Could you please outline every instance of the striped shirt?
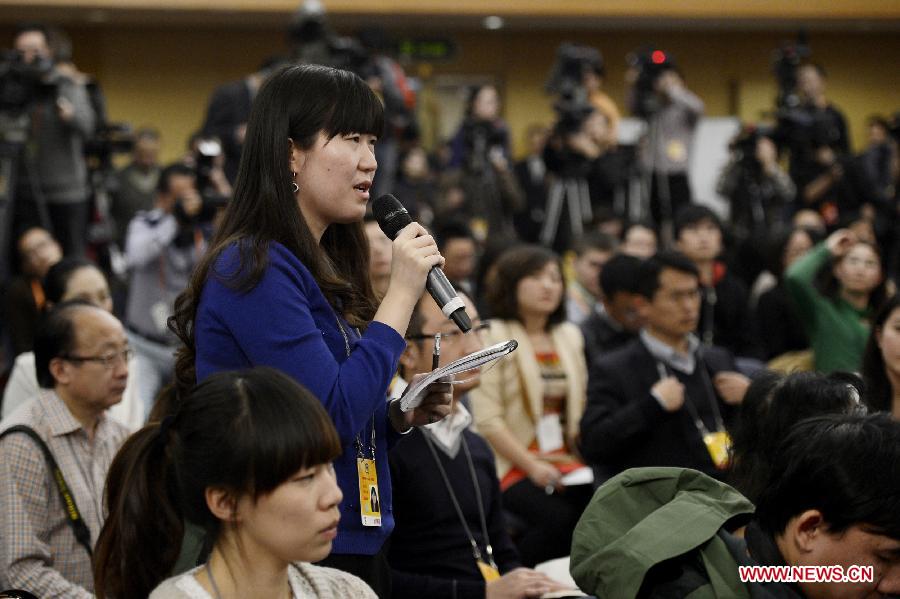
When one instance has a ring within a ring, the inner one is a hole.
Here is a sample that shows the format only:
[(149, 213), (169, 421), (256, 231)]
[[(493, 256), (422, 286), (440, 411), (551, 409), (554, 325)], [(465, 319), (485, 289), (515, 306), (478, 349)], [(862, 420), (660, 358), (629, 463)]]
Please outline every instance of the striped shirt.
[[(44, 456), (34, 440), (24, 434), (14, 433), (0, 440), (0, 587), (26, 590), (43, 599), (93, 597), (92, 564), (85, 548), (77, 542)], [(0, 431), (21, 424), (31, 427), (46, 442), (59, 466), (90, 532), (92, 545), (96, 543), (103, 521), (102, 496), (106, 475), (115, 453), (129, 433), (124, 426), (102, 415), (96, 427), (93, 442), (59, 396), (53, 391), (43, 390), (40, 394), (17, 409), (0, 423)]]

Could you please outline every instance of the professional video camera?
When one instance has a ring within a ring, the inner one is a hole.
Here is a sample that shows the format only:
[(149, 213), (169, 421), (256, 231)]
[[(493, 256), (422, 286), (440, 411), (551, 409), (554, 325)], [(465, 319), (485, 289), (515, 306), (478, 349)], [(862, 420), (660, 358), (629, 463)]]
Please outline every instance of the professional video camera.
[(328, 25), (321, 3), (307, 1), (298, 9), (288, 29), (288, 42), (291, 49), (291, 59), (295, 62), (303, 64), (319, 64), (352, 71), (364, 78), (368, 75), (369, 62), (369, 54), (359, 41), (353, 38), (336, 35)]
[(212, 174), (223, 151), (221, 142), (216, 138), (200, 138), (195, 143), (194, 162), (196, 187), (204, 201), (199, 220), (204, 221), (212, 220), (216, 210), (225, 206), (230, 199), (218, 192), (212, 180)]
[(22, 113), (37, 98), (55, 94), (57, 86), (53, 82), (47, 81), (47, 76), (53, 69), (53, 62), (49, 58), (37, 57), (30, 63), (25, 62), (21, 53), (14, 50), (4, 50), (0, 56), (0, 111), (12, 113)]
[(662, 50), (650, 47), (645, 47), (627, 55), (627, 60), (629, 67), (637, 71), (637, 78), (634, 84), (634, 113), (641, 118), (648, 118), (660, 110), (662, 106), (660, 97), (655, 90), (655, 83), (660, 74), (675, 67), (674, 61)]
[(580, 132), (588, 118), (596, 110), (590, 103), (576, 99), (569, 99), (563, 98), (554, 103), (554, 110), (558, 116), (552, 132), (551, 142), (553, 160), (547, 162), (548, 169), (563, 177), (584, 177), (590, 168), (591, 159), (571, 147), (568, 143), (568, 138)]
[(557, 57), (545, 87), (549, 93), (555, 94), (568, 101), (587, 102), (587, 93), (583, 85), (583, 77), (588, 70), (603, 74), (604, 66), (601, 53), (596, 48), (569, 43), (562, 43), (557, 51)]
[(805, 34), (800, 32), (795, 42), (785, 42), (773, 54), (772, 69), (778, 83), (778, 94), (776, 98), (776, 110), (777, 130), (775, 138), (779, 145), (787, 145), (796, 153), (809, 153), (817, 147), (828, 146), (834, 148), (841, 138), (839, 124), (828, 112), (814, 109), (804, 104), (799, 94), (797, 71), (811, 56), (811, 50), (807, 43)]
[(563, 43), (558, 47), (556, 60), (551, 70), (545, 88), (548, 92), (557, 96), (553, 106), (557, 119), (553, 129), (551, 144), (554, 148), (554, 158), (547, 166), (562, 176), (583, 176), (588, 166), (588, 158), (571, 149), (565, 142), (568, 137), (579, 132), (594, 109), (590, 102), (588, 90), (584, 86), (584, 75), (591, 70), (601, 75), (604, 69), (602, 55), (596, 48), (569, 43)]
[(772, 138), (774, 131), (773, 129), (756, 125), (746, 125), (733, 140), (729, 143), (729, 149), (734, 153), (736, 162), (749, 174), (754, 175), (760, 174), (762, 170), (762, 166), (757, 157), (757, 146), (760, 138), (765, 137)]
[(772, 61), (772, 69), (778, 85), (778, 94), (776, 100), (776, 105), (779, 110), (797, 108), (800, 104), (800, 99), (797, 92), (797, 69), (803, 62), (811, 56), (811, 51), (806, 41), (805, 33), (800, 32), (796, 42), (785, 42), (774, 51)]

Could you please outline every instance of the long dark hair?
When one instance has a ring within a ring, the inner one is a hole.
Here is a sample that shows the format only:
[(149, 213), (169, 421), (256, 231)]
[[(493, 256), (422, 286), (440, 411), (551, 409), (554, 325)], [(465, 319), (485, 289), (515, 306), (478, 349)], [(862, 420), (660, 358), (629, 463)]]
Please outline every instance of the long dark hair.
[(754, 378), (741, 405), (738, 417), (729, 429), (732, 440), (729, 482), (754, 503), (770, 482), (773, 472), (771, 466), (781, 442), (795, 424), (807, 418), (829, 414), (853, 414), (864, 413), (865, 409), (859, 402), (863, 385), (857, 376), (847, 373), (832, 373), (827, 375), (816, 373), (796, 373), (787, 375), (768, 371)]
[(307, 390), (285, 374), (273, 369), (261, 367), (250, 370), (213, 374), (179, 402), (176, 412), (161, 423), (150, 423), (129, 438), (116, 455), (108, 474), (104, 497), (109, 513), (95, 548), (94, 565), (95, 591), (98, 597), (145, 597), (170, 574), (180, 552), (185, 520), (202, 527), (206, 532), (208, 544), (217, 540), (222, 524), (207, 507), (205, 492), (208, 487), (226, 489), (237, 499), (243, 496), (257, 497), (270, 492), (301, 469), (328, 463), (341, 453), (339, 437), (321, 403)]
[(881, 332), (885, 324), (895, 309), (900, 308), (900, 295), (895, 294), (881, 307), (872, 324), (870, 335), (864, 352), (862, 364), (862, 374), (866, 387), (865, 400), (871, 411), (892, 411), (893, 389), (886, 372), (886, 366), (881, 349), (877, 341), (877, 334)]
[[(487, 284), (485, 298), (491, 318), (523, 322), (519, 310), (517, 288), (520, 281), (526, 277), (536, 273), (552, 262), (557, 264), (562, 276), (563, 270), (560, 258), (554, 251), (538, 245), (522, 244), (505, 251), (496, 262), (496, 273)], [(566, 317), (565, 309), (566, 289), (565, 280), (563, 276), (562, 294), (559, 306), (549, 316), (547, 324), (548, 330), (554, 326), (563, 322)]]
[[(169, 327), (183, 342), (176, 363), (176, 382), (181, 393), (196, 383), (194, 327), (198, 303), (205, 283), (212, 274), (242, 292), (253, 288), (262, 277), (267, 266), (269, 246), (273, 241), (283, 245), (307, 267), (330, 304), (354, 326), (364, 326), (375, 314), (376, 300), (368, 275), (368, 246), (362, 223), (331, 224), (317, 243), (300, 212), (291, 185), (289, 140), (305, 151), (313, 146), (320, 132), (330, 137), (352, 133), (381, 134), (384, 127), (383, 106), (363, 80), (351, 72), (315, 65), (287, 66), (273, 74), (262, 86), (254, 102), (248, 125), (233, 197), (208, 251), (197, 267), (189, 286), (175, 301), (175, 314), (169, 321)], [(214, 265), (224, 250), (235, 243), (239, 251), (239, 267), (230, 273), (217, 272)]]

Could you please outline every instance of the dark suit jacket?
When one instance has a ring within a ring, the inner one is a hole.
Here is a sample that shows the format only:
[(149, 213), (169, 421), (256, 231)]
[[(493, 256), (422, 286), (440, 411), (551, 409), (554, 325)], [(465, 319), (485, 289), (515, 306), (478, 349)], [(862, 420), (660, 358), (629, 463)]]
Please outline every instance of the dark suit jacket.
[[(605, 473), (614, 474), (632, 467), (669, 466), (693, 468), (718, 478), (722, 478), (722, 472), (716, 469), (703, 442), (702, 437), (685, 406), (675, 412), (666, 412), (649, 391), (660, 378), (657, 363), (640, 339), (635, 339), (619, 350), (594, 360), (590, 367), (587, 405), (580, 424), (581, 450), (584, 458)], [(673, 371), (686, 388), (686, 402), (691, 401), (709, 430), (714, 430), (715, 422), (713, 409), (708, 398), (708, 386), (699, 368), (705, 367), (711, 379), (716, 373), (734, 369), (733, 357), (726, 350), (712, 346), (701, 350), (702, 359), (691, 376)], [(730, 408), (716, 395), (719, 409), (726, 421), (730, 415)]]
[(221, 140), (225, 157), (224, 171), (229, 181), (233, 184), (238, 170), (242, 145), (236, 137), (237, 126), (248, 122), (253, 99), (246, 78), (222, 85), (215, 90), (210, 100), (205, 121), (202, 130), (204, 135), (217, 137)]

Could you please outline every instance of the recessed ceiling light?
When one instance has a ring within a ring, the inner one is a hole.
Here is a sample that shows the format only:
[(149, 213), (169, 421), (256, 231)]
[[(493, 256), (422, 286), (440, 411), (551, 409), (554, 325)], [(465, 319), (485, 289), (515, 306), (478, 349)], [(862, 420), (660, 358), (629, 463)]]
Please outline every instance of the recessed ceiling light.
[(504, 25), (504, 18), (497, 16), (486, 16), (483, 21), (483, 26), (487, 29), (492, 30), (496, 30), (501, 29)]

